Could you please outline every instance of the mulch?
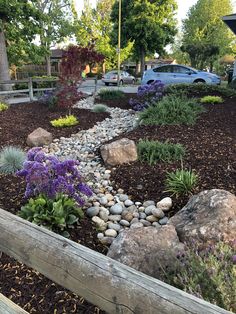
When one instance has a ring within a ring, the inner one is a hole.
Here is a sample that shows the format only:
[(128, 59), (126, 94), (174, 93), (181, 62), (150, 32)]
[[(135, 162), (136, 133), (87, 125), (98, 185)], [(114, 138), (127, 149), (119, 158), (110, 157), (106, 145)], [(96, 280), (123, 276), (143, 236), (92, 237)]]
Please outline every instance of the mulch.
[[(225, 99), (225, 104), (215, 105), (206, 105), (207, 112), (201, 115), (195, 126), (145, 126), (139, 127), (124, 135), (137, 143), (141, 139), (148, 139), (164, 141), (168, 138), (170, 142), (183, 144), (186, 148), (187, 154), (184, 159), (184, 168), (195, 170), (199, 176), (199, 183), (194, 193), (206, 189), (218, 188), (225, 189), (233, 193), (236, 193), (236, 153), (235, 149), (236, 139), (236, 98)], [(17, 262), (13, 259), (3, 254), (0, 260), (0, 292), (22, 307), (30, 313), (44, 314), (73, 313), (104, 313), (95, 306), (88, 303), (82, 298), (57, 285), (36, 271)], [(13, 106), (7, 111), (0, 113), (0, 146), (12, 144), (26, 148), (25, 140), (28, 134), (38, 127), (42, 127), (53, 133), (54, 138), (61, 136), (67, 136), (80, 130), (90, 128), (97, 122), (107, 117), (106, 113), (93, 113), (86, 110), (76, 110), (72, 113), (77, 115), (80, 123), (77, 127), (62, 129), (55, 129), (50, 126), (49, 121), (62, 115), (62, 112), (50, 112), (37, 102), (25, 105)], [(169, 164), (160, 163), (153, 166), (137, 161), (131, 164), (119, 166), (112, 170), (112, 179), (117, 187), (123, 188), (135, 201), (152, 199), (157, 201), (170, 194), (163, 192), (166, 173), (181, 167), (180, 162), (176, 162)], [(12, 175), (0, 175), (0, 207), (15, 214), (24, 203), (25, 184), (22, 178)], [(72, 232), (71, 239), (105, 255), (108, 249), (99, 243), (96, 236), (97, 233), (89, 218), (84, 218)], [(130, 109), (128, 102), (130, 98), (136, 95), (130, 94), (121, 100), (101, 101), (111, 107), (118, 107), (122, 109)], [(174, 206), (169, 215), (172, 215), (186, 204), (188, 197), (182, 197), (174, 200)], [(125, 137), (122, 135), (117, 138)]]
[(28, 135), (36, 129), (40, 127), (52, 133), (53, 138), (70, 137), (71, 134), (76, 133), (82, 130), (86, 130), (94, 126), (98, 122), (110, 116), (108, 113), (94, 113), (89, 110), (83, 109), (72, 108), (71, 113), (78, 118), (79, 124), (72, 127), (60, 128), (56, 128), (51, 125), (49, 121), (68, 115), (68, 110), (64, 109), (59, 109), (49, 110), (49, 108), (41, 103), (37, 102), (31, 102), (33, 103), (19, 104), (10, 106), (8, 110), (0, 112), (0, 146), (11, 145), (16, 145), (23, 148), (27, 147), (26, 140)]

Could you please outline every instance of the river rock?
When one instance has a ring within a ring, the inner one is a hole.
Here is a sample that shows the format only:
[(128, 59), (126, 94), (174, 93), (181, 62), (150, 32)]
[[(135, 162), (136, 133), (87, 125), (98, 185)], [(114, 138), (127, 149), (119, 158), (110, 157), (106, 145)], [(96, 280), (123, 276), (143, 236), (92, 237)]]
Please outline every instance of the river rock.
[(172, 205), (172, 199), (170, 197), (166, 197), (161, 200), (162, 201), (157, 202), (156, 206), (159, 210), (160, 209), (164, 212), (169, 211), (171, 209)]

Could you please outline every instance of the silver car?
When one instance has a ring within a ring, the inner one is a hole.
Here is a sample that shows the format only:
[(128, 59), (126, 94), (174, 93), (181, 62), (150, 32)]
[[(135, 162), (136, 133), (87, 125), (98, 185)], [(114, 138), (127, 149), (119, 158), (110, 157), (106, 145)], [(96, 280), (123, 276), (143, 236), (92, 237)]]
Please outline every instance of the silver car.
[(155, 68), (149, 70), (144, 73), (141, 84), (149, 84), (156, 80), (160, 80), (166, 85), (170, 84), (187, 83), (189, 84), (194, 83), (203, 83), (215, 85), (221, 85), (221, 78), (215, 74), (207, 72), (197, 70), (193, 68), (183, 65), (173, 64), (169, 65), (162, 65)]
[[(107, 86), (110, 84), (116, 84), (117, 86), (118, 80), (118, 71), (116, 70), (106, 73), (102, 78), (102, 82)], [(120, 78), (119, 83), (120, 85), (127, 84), (134, 84), (135, 82), (135, 77), (129, 74), (128, 72), (124, 71), (120, 71)]]

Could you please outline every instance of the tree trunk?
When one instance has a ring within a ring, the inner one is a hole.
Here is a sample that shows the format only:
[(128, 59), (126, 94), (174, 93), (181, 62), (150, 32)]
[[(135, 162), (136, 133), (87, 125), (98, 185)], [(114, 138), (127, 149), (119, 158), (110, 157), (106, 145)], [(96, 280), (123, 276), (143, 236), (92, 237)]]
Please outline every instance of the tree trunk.
[[(0, 31), (0, 80), (7, 81), (5, 80), (10, 80), (9, 66), (7, 54), (6, 47), (6, 43), (4, 31)], [(7, 91), (12, 89), (12, 87), (11, 85), (3, 84), (5, 85), (0, 85), (0, 90), (4, 90)]]
[(145, 70), (145, 52), (143, 48), (141, 48), (141, 76), (142, 76)]
[(51, 64), (50, 55), (47, 55), (46, 58), (47, 74), (47, 76), (51, 76)]
[(137, 77), (140, 72), (140, 64), (139, 60), (136, 60), (136, 66), (135, 73)]

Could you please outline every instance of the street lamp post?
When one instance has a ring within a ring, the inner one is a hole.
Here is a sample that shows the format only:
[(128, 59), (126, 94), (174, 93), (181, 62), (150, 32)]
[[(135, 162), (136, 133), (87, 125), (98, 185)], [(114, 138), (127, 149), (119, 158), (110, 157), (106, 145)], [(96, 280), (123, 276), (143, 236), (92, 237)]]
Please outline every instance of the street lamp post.
[(120, 83), (120, 58), (121, 42), (121, 0), (119, 0), (119, 14), (118, 31), (118, 50), (117, 48), (118, 55), (118, 81), (117, 83), (119, 87)]

